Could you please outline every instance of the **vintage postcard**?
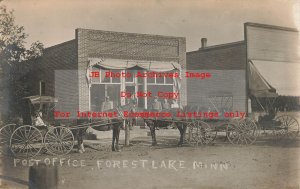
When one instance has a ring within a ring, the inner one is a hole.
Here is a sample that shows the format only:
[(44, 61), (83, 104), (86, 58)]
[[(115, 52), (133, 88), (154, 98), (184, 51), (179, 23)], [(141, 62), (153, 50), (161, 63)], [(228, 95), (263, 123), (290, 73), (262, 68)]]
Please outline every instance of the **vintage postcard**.
[(300, 189), (300, 135), (299, 131), (300, 111), (300, 1), (295, 0), (99, 0), (0, 0), (0, 188), (9, 189), (166, 189)]

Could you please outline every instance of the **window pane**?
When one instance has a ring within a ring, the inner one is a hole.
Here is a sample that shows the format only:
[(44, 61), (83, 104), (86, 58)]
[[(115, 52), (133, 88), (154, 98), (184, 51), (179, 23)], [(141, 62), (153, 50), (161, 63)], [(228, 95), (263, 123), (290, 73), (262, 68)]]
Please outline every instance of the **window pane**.
[(113, 106), (114, 108), (120, 105), (120, 84), (115, 84), (111, 85), (107, 85), (107, 96), (109, 96), (111, 101), (113, 102)]
[(147, 79), (143, 77), (137, 77), (138, 84), (143, 84), (144, 83), (144, 79)]
[[(165, 78), (166, 80), (165, 79), (166, 83), (167, 84), (172, 84), (173, 82), (173, 78), (171, 77), (167, 77)], [(170, 73), (170, 76), (171, 76), (171, 73), (173, 74), (173, 72), (171, 72), (167, 72)]]
[(132, 74), (131, 75), (131, 77), (126, 77), (125, 80), (125, 82), (132, 83), (133, 82), (134, 72), (135, 71), (130, 70), (126, 70), (126, 76), (128, 76), (128, 73)]
[(147, 83), (155, 83), (155, 78), (149, 77), (147, 77)]
[[(94, 74), (92, 78), (92, 73), (90, 73), (89, 77), (91, 78), (92, 83), (99, 83), (100, 82), (100, 78), (99, 77), (95, 77), (95, 76)], [(97, 72), (99, 73), (100, 69), (98, 68), (93, 67), (91, 72)]]
[(105, 86), (104, 84), (101, 84), (97, 85), (91, 85), (90, 93), (91, 95), (91, 110), (94, 111), (101, 111), (101, 106), (102, 104), (105, 100)]
[(159, 84), (164, 84), (164, 77), (157, 77), (156, 79), (156, 83)]
[(101, 82), (104, 83), (110, 83), (110, 77), (105, 77), (105, 73), (109, 71), (110, 70), (105, 70), (101, 69), (101, 77), (100, 75), (101, 79)]
[[(112, 83), (120, 83), (120, 77), (112, 77)], [(119, 73), (120, 75), (120, 70), (110, 70), (115, 74)]]

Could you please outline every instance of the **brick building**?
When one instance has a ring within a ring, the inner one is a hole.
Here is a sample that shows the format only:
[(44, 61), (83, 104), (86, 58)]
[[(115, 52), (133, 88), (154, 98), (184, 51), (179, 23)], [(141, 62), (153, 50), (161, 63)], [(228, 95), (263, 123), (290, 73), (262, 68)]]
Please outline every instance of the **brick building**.
[(198, 51), (187, 52), (187, 69), (195, 71), (208, 72), (212, 74), (212, 78), (201, 81), (194, 79), (187, 80), (187, 94), (188, 104), (204, 110), (221, 111), (227, 110), (234, 111), (249, 111), (251, 106), (250, 102), (258, 98), (273, 98), (279, 95), (284, 96), (300, 96), (299, 87), (300, 56), (299, 51), (299, 35), (297, 29), (284, 27), (254, 23), (244, 23), (244, 40), (236, 42), (212, 46), (207, 46), (207, 38), (201, 39), (202, 45)]
[[(186, 67), (186, 49), (185, 38), (143, 34), (138, 34), (85, 29), (76, 29), (75, 39), (47, 48), (46, 48), (43, 56), (36, 60), (34, 71), (35, 83), (33, 89), (33, 94), (39, 94), (53, 96), (57, 97), (59, 102), (56, 109), (73, 112), (78, 110), (83, 111), (95, 111), (99, 110), (101, 102), (104, 101), (105, 96), (109, 96), (115, 106), (127, 103), (125, 97), (120, 97), (120, 92), (123, 91), (134, 93), (138, 91), (152, 91), (154, 95), (158, 91), (173, 92), (179, 90), (180, 94), (180, 101), (184, 106), (186, 103), (186, 87), (184, 78), (180, 82), (181, 88), (176, 87), (178, 84), (175, 79), (163, 78), (149, 79), (151, 78), (135, 78), (136, 72), (159, 72), (163, 71), (168, 72), (179, 72)], [(129, 78), (108, 78), (104, 77), (104, 72), (111, 71), (115, 73), (130, 72), (133, 76)], [(137, 98), (139, 107), (143, 108), (147, 108), (152, 98)], [(99, 78), (90, 78), (89, 76), (92, 71), (101, 73)]]

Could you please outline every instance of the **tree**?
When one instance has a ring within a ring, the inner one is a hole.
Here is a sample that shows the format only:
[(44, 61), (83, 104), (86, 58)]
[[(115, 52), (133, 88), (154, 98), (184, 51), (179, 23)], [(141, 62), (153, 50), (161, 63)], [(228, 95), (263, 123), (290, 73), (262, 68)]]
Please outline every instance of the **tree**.
[(28, 50), (25, 46), (26, 42), (25, 40), (29, 36), (24, 31), (24, 27), (15, 24), (15, 18), (12, 10), (8, 11), (5, 5), (0, 5), (0, 121), (4, 120), (19, 114), (20, 106), (19, 102), (20, 100), (26, 92), (29, 83), (26, 83), (26, 75), (30, 73), (30, 60), (37, 58), (42, 55), (43, 49), (43, 45), (40, 41), (33, 42)]

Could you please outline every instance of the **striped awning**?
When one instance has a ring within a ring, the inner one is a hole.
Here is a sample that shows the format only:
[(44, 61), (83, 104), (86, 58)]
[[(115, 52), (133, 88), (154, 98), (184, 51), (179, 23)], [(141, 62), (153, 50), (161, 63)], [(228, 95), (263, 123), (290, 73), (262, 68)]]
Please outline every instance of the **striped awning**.
[(118, 69), (123, 70), (135, 67), (139, 67), (144, 69), (146, 70), (159, 72), (170, 71), (176, 69), (181, 71), (181, 67), (179, 63), (174, 61), (142, 61), (132, 60), (112, 59), (93, 58), (89, 58), (89, 66), (87, 67), (99, 66), (108, 69)]

